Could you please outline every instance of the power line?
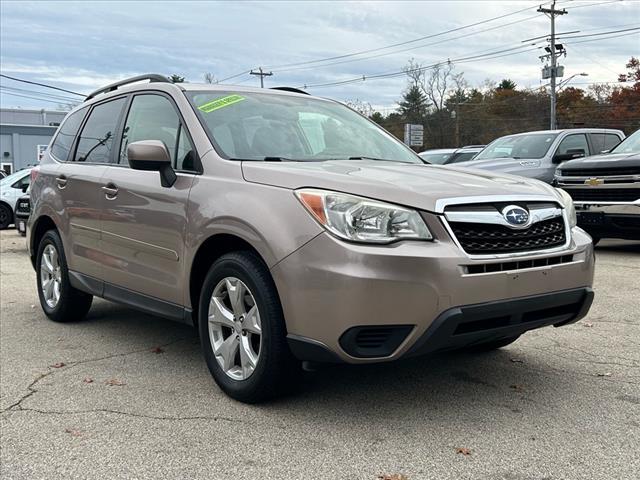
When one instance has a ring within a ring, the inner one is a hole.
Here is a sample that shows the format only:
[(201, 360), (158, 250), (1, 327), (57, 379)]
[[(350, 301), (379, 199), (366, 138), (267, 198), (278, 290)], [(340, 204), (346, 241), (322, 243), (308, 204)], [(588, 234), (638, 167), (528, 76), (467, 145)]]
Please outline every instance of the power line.
[(301, 70), (327, 67), (330, 66), (367, 60), (400, 53), (430, 46), (432, 46), (456, 40), (491, 31), (527, 21), (537, 17), (537, 15), (523, 18), (515, 21), (462, 35), (425, 44), (414, 46), (407, 48), (379, 54), (353, 59), (327, 63), (316, 66), (304, 66), (286, 69), (282, 70), (278, 69), (277, 73), (287, 72)]
[(84, 97), (87, 95), (76, 92), (57, 87), (45, 84), (27, 80), (9, 76), (4, 74), (0, 74), (0, 78), (1, 77), (16, 81), (40, 86), (72, 94)]
[[(429, 35), (406, 41), (371, 49), (323, 58), (314, 60), (276, 65), (269, 65), (265, 67), (274, 70), (326, 62), (371, 53), (409, 44), (444, 35), (487, 23), (521, 13), (532, 9), (535, 6), (528, 7), (470, 24), (458, 27), (434, 34)], [(218, 83), (250, 73), (251, 69), (245, 71), (232, 75), (221, 80)]]
[(35, 97), (33, 96), (25, 95), (14, 93), (5, 92), (1, 92), (2, 95), (6, 95), (25, 98), (51, 103), (55, 103), (59, 105), (64, 102)]
[(50, 94), (34, 90), (17, 88), (15, 87), (10, 87), (2, 85), (0, 86), (0, 90), (6, 90), (21, 93), (33, 94), (37, 94), (46, 98), (50, 98), (63, 101), (77, 101), (77, 99), (70, 97), (54, 94)]

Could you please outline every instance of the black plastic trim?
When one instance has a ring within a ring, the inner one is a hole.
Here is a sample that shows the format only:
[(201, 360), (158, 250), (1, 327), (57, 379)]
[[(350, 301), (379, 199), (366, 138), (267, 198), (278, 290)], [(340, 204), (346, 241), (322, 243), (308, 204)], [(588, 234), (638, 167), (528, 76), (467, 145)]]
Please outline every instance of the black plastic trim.
[(447, 310), (438, 316), (424, 334), (419, 338), (405, 355), (407, 357), (463, 348), (508, 337), (518, 336), (529, 330), (551, 325), (562, 326), (577, 322), (587, 314), (593, 301), (594, 291), (588, 287), (554, 292), (545, 294), (457, 307)]
[(69, 271), (69, 277), (71, 285), (75, 288), (110, 301), (129, 306), (138, 310), (182, 323), (193, 325), (192, 310), (179, 305), (165, 301), (136, 292), (108, 283), (87, 275), (73, 271)]
[[(414, 327), (414, 325), (365, 325), (361, 326), (351, 327), (342, 334), (339, 340), (340, 345), (345, 352), (351, 356), (357, 358), (370, 358), (390, 356), (397, 349)], [(359, 335), (365, 335), (369, 333), (377, 336), (378, 340), (367, 346)]]
[(290, 349), (294, 356), (300, 360), (322, 363), (344, 363), (337, 355), (321, 342), (305, 337), (291, 334), (287, 334), (287, 340)]

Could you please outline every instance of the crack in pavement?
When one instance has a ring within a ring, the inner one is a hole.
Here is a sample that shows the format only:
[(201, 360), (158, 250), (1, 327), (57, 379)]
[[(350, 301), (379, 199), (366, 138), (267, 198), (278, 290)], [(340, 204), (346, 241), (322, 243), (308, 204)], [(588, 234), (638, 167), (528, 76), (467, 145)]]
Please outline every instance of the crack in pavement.
[[(57, 372), (65, 371), (80, 365), (109, 359), (113, 358), (122, 357), (139, 353), (150, 351), (150, 347), (148, 347), (132, 351), (109, 355), (101, 357), (85, 359), (86, 360), (71, 361), (61, 368), (48, 367), (48, 372), (40, 373), (27, 387), (27, 392), (23, 395), (15, 402), (9, 406), (1, 410), (0, 411), (0, 415), (10, 411), (23, 410), (22, 403), (26, 400), (31, 397), (39, 391), (35, 387), (40, 381), (52, 375)], [(179, 342), (193, 338), (194, 337), (185, 337), (163, 344), (159, 345), (159, 347), (165, 347), (179, 343)]]
[[(43, 410), (35, 408), (19, 406), (10, 411), (14, 412), (31, 412), (46, 415), (74, 415), (96, 413), (103, 413), (157, 420), (177, 421), (200, 420), (223, 421), (234, 423), (252, 424), (246, 421), (222, 416), (164, 416), (143, 414), (103, 408), (82, 410), (61, 411), (51, 410)], [(6, 409), (3, 413), (8, 412)]]

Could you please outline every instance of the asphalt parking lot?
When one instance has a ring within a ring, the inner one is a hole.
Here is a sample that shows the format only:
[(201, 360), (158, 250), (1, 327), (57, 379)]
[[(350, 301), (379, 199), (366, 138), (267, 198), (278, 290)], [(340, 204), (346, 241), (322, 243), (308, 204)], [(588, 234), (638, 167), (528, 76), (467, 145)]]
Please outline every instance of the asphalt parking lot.
[(84, 323), (58, 324), (46, 320), (38, 304), (34, 276), (22, 238), (13, 230), (0, 232), (0, 338), (1, 478), (6, 479), (143, 478), (192, 479), (415, 479), (637, 479), (640, 471), (640, 243), (608, 241), (597, 250), (596, 299), (588, 317), (574, 326), (530, 332), (509, 348), (483, 355), (453, 354), (368, 367), (334, 367), (307, 374), (297, 395), (263, 406), (247, 406), (226, 398), (213, 382), (202, 358), (193, 329), (98, 300)]

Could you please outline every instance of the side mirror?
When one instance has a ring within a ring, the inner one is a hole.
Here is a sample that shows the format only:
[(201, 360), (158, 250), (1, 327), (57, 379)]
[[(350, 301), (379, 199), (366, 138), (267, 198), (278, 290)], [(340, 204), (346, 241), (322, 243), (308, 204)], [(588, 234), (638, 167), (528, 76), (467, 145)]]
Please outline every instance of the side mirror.
[(566, 153), (562, 154), (556, 154), (553, 158), (553, 163), (558, 163), (569, 160), (585, 157), (587, 153), (582, 149), (568, 149)]
[(130, 167), (135, 170), (156, 171), (160, 172), (161, 185), (168, 188), (175, 184), (177, 177), (171, 165), (171, 158), (168, 149), (162, 141), (156, 140), (146, 140), (130, 143), (127, 148), (127, 155)]
[(24, 194), (26, 194), (29, 188), (29, 185), (27, 184), (23, 185), (22, 185), (21, 189)]

